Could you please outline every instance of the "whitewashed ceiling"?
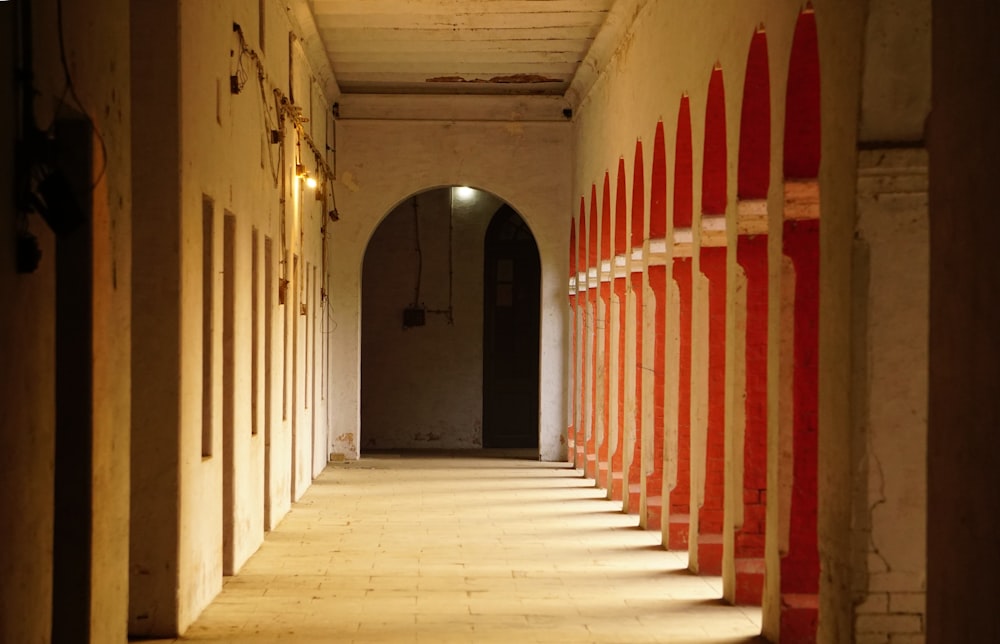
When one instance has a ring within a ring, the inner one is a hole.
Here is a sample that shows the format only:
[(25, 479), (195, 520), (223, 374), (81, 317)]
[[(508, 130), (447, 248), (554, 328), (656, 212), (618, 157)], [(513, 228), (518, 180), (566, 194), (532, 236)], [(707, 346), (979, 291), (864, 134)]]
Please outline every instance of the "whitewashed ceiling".
[(428, 95), (565, 96), (582, 61), (586, 60), (616, 0), (308, 0), (318, 35), (327, 54), (337, 84), (344, 95)]

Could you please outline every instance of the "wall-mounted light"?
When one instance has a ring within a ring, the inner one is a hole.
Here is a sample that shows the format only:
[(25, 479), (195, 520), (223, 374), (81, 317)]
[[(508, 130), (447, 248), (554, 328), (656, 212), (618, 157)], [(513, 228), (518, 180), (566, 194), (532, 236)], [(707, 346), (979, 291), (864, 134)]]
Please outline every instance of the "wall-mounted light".
[(461, 186), (454, 189), (455, 195), (459, 200), (468, 201), (473, 199), (476, 193), (476, 190), (470, 187), (466, 186)]
[(313, 189), (317, 187), (318, 183), (316, 179), (310, 175), (310, 173), (302, 163), (296, 163), (296, 174), (299, 179), (303, 181), (308, 188)]

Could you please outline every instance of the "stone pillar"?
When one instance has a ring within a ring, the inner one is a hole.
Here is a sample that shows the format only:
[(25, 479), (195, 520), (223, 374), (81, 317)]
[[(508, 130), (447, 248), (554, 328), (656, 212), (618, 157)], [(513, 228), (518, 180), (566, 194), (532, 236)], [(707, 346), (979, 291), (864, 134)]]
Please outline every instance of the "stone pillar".
[(643, 245), (645, 226), (644, 179), (642, 148), (641, 141), (637, 141), (634, 160), (631, 211), (631, 252), (628, 256), (627, 271), (629, 275), (629, 310), (627, 314), (632, 320), (627, 321), (626, 340), (634, 350), (632, 365), (626, 365), (626, 371), (633, 375), (632, 382), (626, 381), (626, 396), (631, 396), (632, 405), (626, 405), (626, 426), (628, 430), (625, 443), (625, 460), (624, 464), (625, 490), (623, 501), (623, 510), (630, 513), (639, 513), (642, 480), (641, 455), (642, 432), (646, 429), (643, 425), (643, 406), (648, 403), (643, 398), (643, 296), (646, 278), (643, 253)]
[(663, 545), (671, 550), (688, 551), (689, 542), (690, 509), (691, 491), (690, 487), (691, 409), (692, 320), (693, 312), (693, 239), (692, 228), (693, 206), (693, 181), (692, 140), (689, 97), (681, 96), (678, 115), (675, 150), (674, 195), (671, 232), (672, 249), (671, 270), (672, 314), (676, 320), (675, 340), (672, 345), (673, 353), (667, 356), (671, 384), (676, 402), (676, 410), (668, 410), (670, 417), (664, 451), (668, 459), (664, 474), (664, 526)]
[(612, 291), (611, 350), (609, 354), (614, 375), (610, 385), (610, 414), (611, 424), (609, 454), (609, 467), (610, 477), (608, 499), (623, 500), (623, 462), (625, 423), (625, 407), (626, 305), (627, 301), (626, 270), (627, 259), (625, 255), (628, 244), (627, 188), (625, 174), (625, 160), (620, 156), (617, 171), (614, 222), (612, 269)]
[(597, 467), (596, 480), (598, 486), (607, 490), (610, 486), (609, 460), (610, 392), (612, 385), (610, 362), (612, 331), (610, 322), (612, 314), (611, 297), (613, 273), (613, 259), (611, 255), (612, 242), (610, 191), (610, 176), (606, 171), (602, 190), (598, 303), (600, 313), (599, 328), (598, 403)]
[(648, 307), (652, 319), (650, 325), (651, 337), (646, 346), (650, 351), (646, 358), (649, 385), (645, 388), (650, 397), (646, 416), (649, 420), (649, 432), (643, 436), (643, 476), (641, 526), (662, 532), (665, 394), (665, 356), (667, 329), (667, 265), (668, 261), (666, 197), (667, 189), (665, 138), (663, 122), (659, 120), (655, 131), (651, 172), (649, 241), (647, 245)]
[(575, 464), (575, 437), (576, 425), (575, 421), (577, 397), (575, 394), (578, 375), (577, 370), (577, 355), (578, 347), (577, 324), (577, 282), (576, 249), (576, 229), (575, 220), (571, 220), (569, 250), (569, 278), (568, 282), (569, 298), (570, 349), (567, 368), (568, 378), (567, 388), (569, 392), (568, 413), (566, 439), (568, 460), (571, 464)]
[(589, 220), (587, 274), (587, 296), (590, 324), (590, 331), (587, 338), (589, 379), (587, 384), (589, 400), (587, 411), (588, 419), (585, 448), (585, 476), (592, 479), (597, 478), (597, 436), (599, 432), (599, 406), (600, 378), (599, 370), (600, 358), (599, 353), (603, 351), (601, 341), (601, 325), (598, 294), (599, 290), (599, 256), (598, 252), (599, 222), (597, 204), (596, 186), (592, 184), (591, 188)]
[(811, 641), (815, 638), (818, 610), (819, 560), (817, 534), (818, 394), (819, 243), (818, 185), (816, 181), (786, 181), (783, 235), (783, 252), (790, 262), (793, 283), (791, 328), (784, 330), (791, 334), (790, 419), (791, 459), (791, 480), (787, 532), (787, 546), (780, 563), (781, 606), (780, 631), (782, 641)]
[(698, 532), (698, 572), (710, 575), (722, 575), (722, 540), (725, 467), (725, 388), (726, 320), (726, 271), (725, 216), (705, 216), (701, 218), (702, 224), (700, 258), (700, 271), (707, 281), (708, 292), (707, 403), (703, 503), (699, 509)]
[(587, 357), (587, 340), (590, 329), (588, 320), (587, 293), (587, 269), (586, 265), (587, 251), (586, 239), (587, 235), (585, 199), (581, 197), (578, 231), (577, 276), (577, 372), (576, 391), (577, 395), (575, 453), (574, 461), (575, 467), (583, 470), (585, 466), (585, 451), (588, 397), (586, 384), (588, 380)]
[(764, 559), (767, 483), (767, 395), (768, 341), (768, 245), (766, 200), (743, 200), (737, 206), (738, 232), (736, 258), (741, 273), (742, 293), (739, 309), (744, 312), (742, 322), (736, 328), (742, 339), (737, 356), (744, 363), (742, 383), (743, 399), (737, 396), (737, 405), (742, 405), (742, 437), (734, 457), (742, 459), (741, 475), (734, 486), (737, 499), (738, 516), (734, 522), (733, 557), (735, 567), (731, 600), (737, 604), (761, 605), (764, 580)]

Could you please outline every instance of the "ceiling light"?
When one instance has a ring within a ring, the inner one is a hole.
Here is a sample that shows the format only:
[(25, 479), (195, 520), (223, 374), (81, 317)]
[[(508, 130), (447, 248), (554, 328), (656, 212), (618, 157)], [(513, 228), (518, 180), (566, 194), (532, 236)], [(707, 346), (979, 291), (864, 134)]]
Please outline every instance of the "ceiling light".
[(458, 198), (462, 200), (471, 200), (475, 196), (476, 190), (470, 187), (466, 186), (462, 186), (455, 188), (455, 193)]

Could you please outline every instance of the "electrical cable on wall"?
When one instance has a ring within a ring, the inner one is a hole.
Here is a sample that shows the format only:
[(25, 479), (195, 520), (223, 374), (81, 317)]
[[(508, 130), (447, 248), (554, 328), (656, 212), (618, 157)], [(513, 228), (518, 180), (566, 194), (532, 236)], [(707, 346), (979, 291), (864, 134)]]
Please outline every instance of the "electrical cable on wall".
[(413, 210), (413, 225), (415, 240), (415, 249), (417, 253), (417, 276), (412, 305), (404, 312), (404, 327), (415, 326), (423, 326), (423, 316), (428, 313), (436, 315), (444, 315), (449, 325), (455, 324), (454, 307), (454, 230), (454, 200), (449, 201), (448, 222), (448, 309), (429, 309), (421, 300), (421, 291), (423, 284), (424, 253), (420, 233), (420, 215), (417, 198), (415, 195), (412, 200)]
[[(57, 236), (69, 235), (87, 224), (89, 205), (94, 188), (104, 179), (108, 166), (108, 153), (105, 138), (77, 92), (68, 58), (65, 36), (62, 0), (55, 0), (58, 56), (64, 79), (62, 93), (57, 97), (52, 122), (44, 129), (38, 127), (35, 117), (35, 100), (40, 95), (34, 83), (34, 63), (33, 22), (30, 3), (17, 3), (15, 7), (17, 28), (15, 47), (18, 73), (17, 130), (15, 172), (15, 200), (16, 268), (21, 274), (37, 271), (42, 255), (38, 239), (30, 230), (28, 214), (39, 214)], [(68, 150), (85, 146), (88, 158), (94, 136), (101, 152), (100, 170), (93, 174), (89, 158), (82, 168), (79, 160), (71, 159)], [(80, 132), (78, 124), (85, 121), (87, 128), (84, 141), (72, 132)], [(117, 285), (115, 256), (112, 252), (112, 284)], [(115, 237), (109, 232), (111, 249), (115, 248)], [(88, 176), (75, 176), (77, 170), (88, 172)]]
[[(317, 188), (316, 199), (322, 202), (323, 211), (327, 212), (327, 188), (334, 207), (327, 214), (333, 222), (339, 219), (333, 186), (335, 172), (326, 161), (326, 152), (333, 151), (335, 168), (336, 161), (336, 136), (334, 123), (334, 147), (325, 144), (325, 151), (320, 149), (303, 126), (310, 121), (303, 114), (302, 107), (295, 105), (293, 97), (285, 95), (270, 79), (261, 56), (248, 44), (241, 26), (234, 21), (231, 28), (238, 38), (239, 52), (234, 54), (236, 58), (235, 69), (230, 78), (231, 93), (235, 95), (241, 93), (249, 81), (248, 60), (256, 67), (264, 129), (263, 135), (268, 154), (271, 172), (275, 187), (279, 189), (279, 222), (281, 252), (279, 286), (279, 304), (284, 304), (291, 279), (288, 272), (290, 251), (287, 236), (287, 203), (288, 175), (283, 170), (286, 164), (285, 133), (285, 121), (290, 122), (296, 134), (296, 147), (295, 170), (298, 176), (305, 179)], [(303, 161), (301, 147), (303, 142), (312, 153), (317, 177), (313, 178)], [(327, 230), (325, 223), (321, 228), (324, 264), (325, 268)], [(289, 48), (289, 78), (294, 78), (293, 53)], [(299, 246), (304, 245), (304, 230), (300, 230)], [(321, 298), (329, 299), (325, 289), (321, 289)], [(272, 146), (278, 147), (276, 160)], [(274, 104), (272, 109), (268, 96), (269, 92)]]

